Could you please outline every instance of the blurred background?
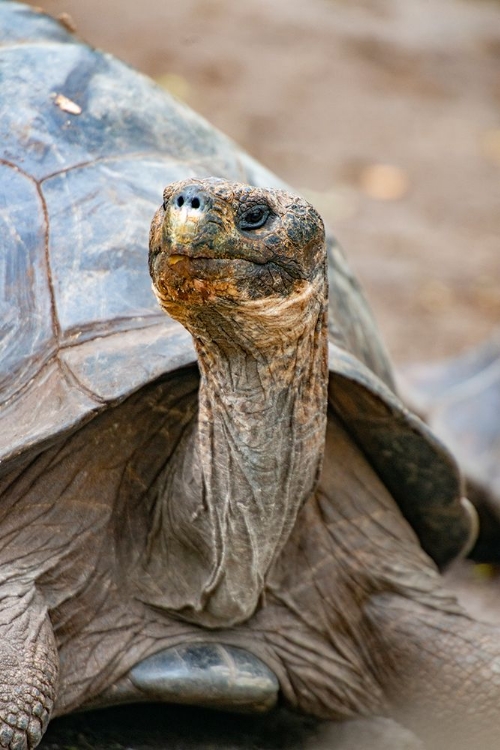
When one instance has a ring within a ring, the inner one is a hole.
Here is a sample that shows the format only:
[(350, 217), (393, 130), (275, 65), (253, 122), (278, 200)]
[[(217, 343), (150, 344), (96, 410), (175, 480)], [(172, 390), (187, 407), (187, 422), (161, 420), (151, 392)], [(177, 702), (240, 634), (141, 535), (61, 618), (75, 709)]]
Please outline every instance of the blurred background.
[(439, 358), (453, 354), (484, 338), (500, 319), (500, 2), (496, 0), (233, 0), (84, 0), (41, 0), (32, 3), (65, 20), (85, 40), (134, 65), (190, 105), (310, 199), (332, 225), (368, 295), (392, 355), (398, 363)]

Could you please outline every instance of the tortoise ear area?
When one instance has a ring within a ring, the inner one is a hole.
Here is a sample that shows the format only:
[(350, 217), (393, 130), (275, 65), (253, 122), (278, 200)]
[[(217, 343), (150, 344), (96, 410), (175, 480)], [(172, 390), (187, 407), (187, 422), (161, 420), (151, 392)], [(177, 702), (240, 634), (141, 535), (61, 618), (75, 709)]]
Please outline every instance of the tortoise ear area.
[(454, 458), (419, 418), (412, 414), (386, 385), (353, 355), (329, 343), (329, 404), (389, 490), (404, 516), (417, 535), (424, 550), (442, 570), (455, 558), (468, 552), (478, 534), (474, 516), (468, 504), (463, 502), (463, 481)]

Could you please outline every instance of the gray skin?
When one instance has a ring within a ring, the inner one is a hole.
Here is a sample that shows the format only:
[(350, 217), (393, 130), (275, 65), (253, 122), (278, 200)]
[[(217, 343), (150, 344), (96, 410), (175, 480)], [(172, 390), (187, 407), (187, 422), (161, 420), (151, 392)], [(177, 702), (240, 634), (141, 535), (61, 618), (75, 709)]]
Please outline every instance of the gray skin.
[[(471, 621), (442, 587), (438, 570), (469, 545), (475, 531), (455, 461), (422, 423), (405, 409), (393, 390), (390, 369), (364, 298), (332, 236), (324, 237), (320, 216), (302, 199), (277, 189), (280, 182), (183, 106), (169, 99), (153, 84), (116, 61), (79, 43), (55, 22), (20, 5), (0, 0), (0, 58), (4, 107), (0, 121), (1, 228), (4, 245), (0, 265), (0, 746), (18, 750), (36, 746), (51, 716), (90, 706), (149, 699), (262, 710), (278, 698), (291, 708), (323, 718), (339, 720), (375, 714), (392, 715), (440, 745), (443, 735), (465, 741), (498, 726), (500, 641), (496, 629)], [(149, 287), (145, 247), (148, 225), (164, 184), (181, 180), (167, 190), (153, 223), (150, 265), (160, 303), (194, 333), (159, 310)], [(170, 237), (171, 200), (182, 193), (191, 209)], [(247, 207), (266, 204), (271, 223), (253, 228)], [(68, 113), (67, 99), (77, 104), (81, 114)], [(222, 687), (215, 679), (226, 669)]]

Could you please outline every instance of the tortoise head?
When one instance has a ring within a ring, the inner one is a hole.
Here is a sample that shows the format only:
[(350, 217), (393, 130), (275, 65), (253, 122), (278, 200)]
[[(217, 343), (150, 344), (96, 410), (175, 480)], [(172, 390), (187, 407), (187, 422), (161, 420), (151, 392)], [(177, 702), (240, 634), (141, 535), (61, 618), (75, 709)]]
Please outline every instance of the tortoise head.
[[(237, 309), (266, 312), (274, 305), (309, 294), (313, 290), (324, 292), (326, 265), (323, 223), (318, 213), (304, 200), (280, 190), (264, 189), (211, 178), (184, 181), (172, 184), (164, 190), (162, 205), (153, 218), (150, 236), (149, 266), (155, 292), (163, 309), (182, 323), (195, 335), (205, 329), (208, 317), (213, 321), (218, 312), (225, 318)], [(217, 337), (218, 326), (212, 326), (211, 338)], [(285, 327), (285, 320), (282, 316), (280, 326)]]

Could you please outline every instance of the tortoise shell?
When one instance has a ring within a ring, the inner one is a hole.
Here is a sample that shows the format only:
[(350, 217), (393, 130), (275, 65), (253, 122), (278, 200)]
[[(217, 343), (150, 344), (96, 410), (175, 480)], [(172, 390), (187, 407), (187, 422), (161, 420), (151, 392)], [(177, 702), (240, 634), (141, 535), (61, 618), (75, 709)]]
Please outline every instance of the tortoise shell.
[[(189, 333), (159, 310), (151, 290), (147, 269), (147, 239), (150, 220), (166, 183), (189, 177), (214, 176), (266, 187), (282, 187), (280, 181), (182, 103), (169, 96), (154, 83), (110, 56), (81, 43), (52, 18), (16, 3), (0, 1), (0, 47), (2, 114), (0, 121), (0, 224), (4, 247), (0, 260), (0, 475), (42, 450), (169, 371), (196, 363)], [(457, 555), (469, 540), (471, 520), (460, 501), (461, 479), (452, 457), (417, 418), (408, 413), (394, 392), (390, 367), (366, 301), (333, 237), (329, 235), (330, 319), (330, 401), (416, 530), (424, 548), (441, 566)]]

